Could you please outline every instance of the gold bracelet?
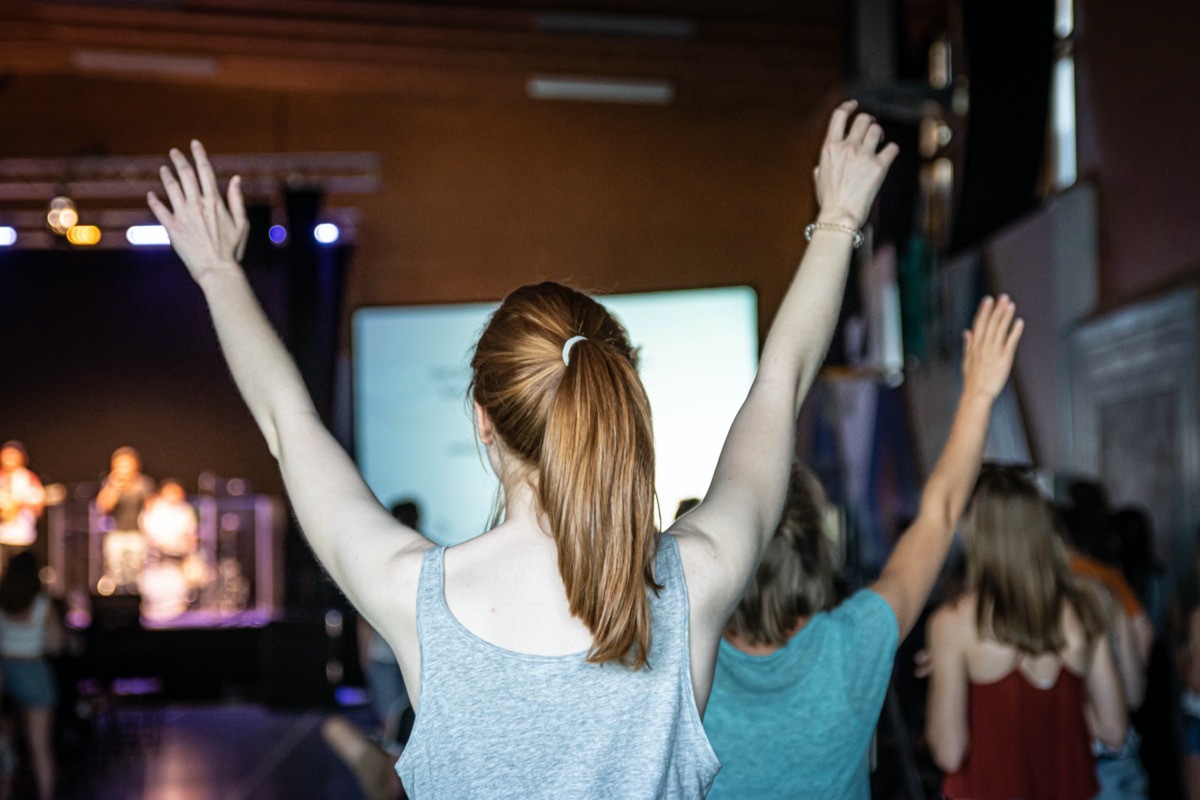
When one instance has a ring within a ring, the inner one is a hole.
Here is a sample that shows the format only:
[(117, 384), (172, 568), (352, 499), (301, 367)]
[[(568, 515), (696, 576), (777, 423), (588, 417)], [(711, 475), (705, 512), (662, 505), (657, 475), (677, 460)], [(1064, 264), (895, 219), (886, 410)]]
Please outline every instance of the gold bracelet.
[(806, 241), (811, 242), (812, 235), (815, 230), (829, 230), (841, 232), (849, 234), (853, 236), (853, 248), (858, 249), (862, 244), (865, 238), (860, 230), (856, 230), (847, 226), (832, 223), (818, 222), (813, 222), (806, 227), (805, 232)]

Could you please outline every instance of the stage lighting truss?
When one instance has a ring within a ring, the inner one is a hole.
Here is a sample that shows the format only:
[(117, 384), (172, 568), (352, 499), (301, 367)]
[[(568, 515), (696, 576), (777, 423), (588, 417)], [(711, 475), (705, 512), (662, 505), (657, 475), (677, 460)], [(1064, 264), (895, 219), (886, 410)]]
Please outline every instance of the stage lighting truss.
[[(168, 245), (163, 233), (148, 228), (157, 224), (144, 202), (147, 191), (162, 193), (158, 170), (167, 160), (165, 156), (115, 156), (70, 158), (0, 159), (0, 245), (31, 249), (61, 247), (64, 239), (73, 245), (112, 249)], [(283, 195), (287, 187), (315, 187), (327, 194), (366, 194), (380, 191), (381, 159), (376, 152), (251, 154), (213, 156), (212, 161), (222, 187), (230, 176), (239, 174), (249, 204), (268, 204), (281, 212)], [(358, 217), (355, 207), (322, 208), (321, 221), (336, 227), (340, 243), (354, 243)], [(98, 230), (69, 232), (83, 223)], [(87, 220), (81, 220), (77, 205), (83, 208)]]

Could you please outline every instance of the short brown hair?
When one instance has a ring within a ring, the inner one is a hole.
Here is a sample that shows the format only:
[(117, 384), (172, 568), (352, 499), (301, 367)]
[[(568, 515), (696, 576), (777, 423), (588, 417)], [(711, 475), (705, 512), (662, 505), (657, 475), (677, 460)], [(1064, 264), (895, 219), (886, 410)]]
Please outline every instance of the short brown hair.
[(793, 466), (781, 521), (751, 582), (726, 626), (726, 632), (754, 644), (779, 646), (785, 643), (798, 616), (809, 616), (832, 606), (834, 597), (831, 545), (833, 539), (828, 522), (829, 505), (824, 490), (815, 475), (797, 461)]

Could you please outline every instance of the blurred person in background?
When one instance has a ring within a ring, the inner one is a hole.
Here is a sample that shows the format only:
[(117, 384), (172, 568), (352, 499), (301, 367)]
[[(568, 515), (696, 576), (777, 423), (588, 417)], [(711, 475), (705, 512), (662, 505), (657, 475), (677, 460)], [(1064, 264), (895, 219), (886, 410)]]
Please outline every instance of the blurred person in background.
[(0, 673), (3, 679), (3, 690), (18, 706), (36, 781), (39, 800), (51, 800), (55, 791), (55, 761), (53, 747), (53, 721), (58, 698), (55, 679), (46, 655), (57, 653), (62, 646), (62, 627), (50, 599), (41, 582), (37, 558), (32, 551), (24, 551), (14, 556), (0, 579)]
[(1092, 747), (1093, 736), (1109, 748), (1121, 749), (1128, 733), (1128, 709), (1110, 643), (1106, 601), (1092, 583), (1071, 572), (1054, 511), (1023, 468), (988, 465), (981, 472), (967, 515), (964, 533), (967, 573), (967, 593), (942, 605), (930, 620), (927, 640), (931, 661), (926, 736), (936, 764), (947, 773), (942, 787), (946, 798), (1050, 800), (1091, 800), (1100, 789)]

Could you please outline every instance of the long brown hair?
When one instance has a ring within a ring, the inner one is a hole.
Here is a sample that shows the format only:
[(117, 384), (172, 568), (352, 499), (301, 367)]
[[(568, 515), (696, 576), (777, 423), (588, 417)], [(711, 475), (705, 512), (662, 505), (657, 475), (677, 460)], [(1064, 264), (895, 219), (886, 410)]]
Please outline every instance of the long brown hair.
[(833, 573), (827, 497), (816, 476), (799, 462), (794, 462), (781, 521), (752, 580), (726, 626), (725, 632), (754, 644), (783, 646), (787, 641), (798, 616), (809, 616), (831, 607), (834, 599)]
[(1055, 512), (1023, 468), (990, 464), (982, 468), (966, 519), (966, 554), (968, 587), (977, 594), (976, 624), (980, 633), (1034, 655), (1059, 651), (1066, 645), (1061, 619), (1064, 602), (1076, 612), (1090, 641), (1105, 631), (1108, 623), (1097, 597), (1083, 580), (1071, 573)]
[[(550, 282), (518, 288), (505, 299), (483, 330), (472, 359), (471, 396), (487, 413), (501, 441), (535, 476), (539, 502), (556, 540), (559, 568), (572, 614), (586, 624), (594, 638), (587, 660), (594, 663), (617, 662), (639, 668), (646, 664), (651, 642), (648, 587), (657, 590), (653, 577), (655, 546), (654, 458), (650, 406), (636, 369), (635, 353), (622, 326), (598, 302), (570, 288)], [(564, 344), (575, 335), (587, 338), (572, 345), (567, 365), (563, 356)]]

